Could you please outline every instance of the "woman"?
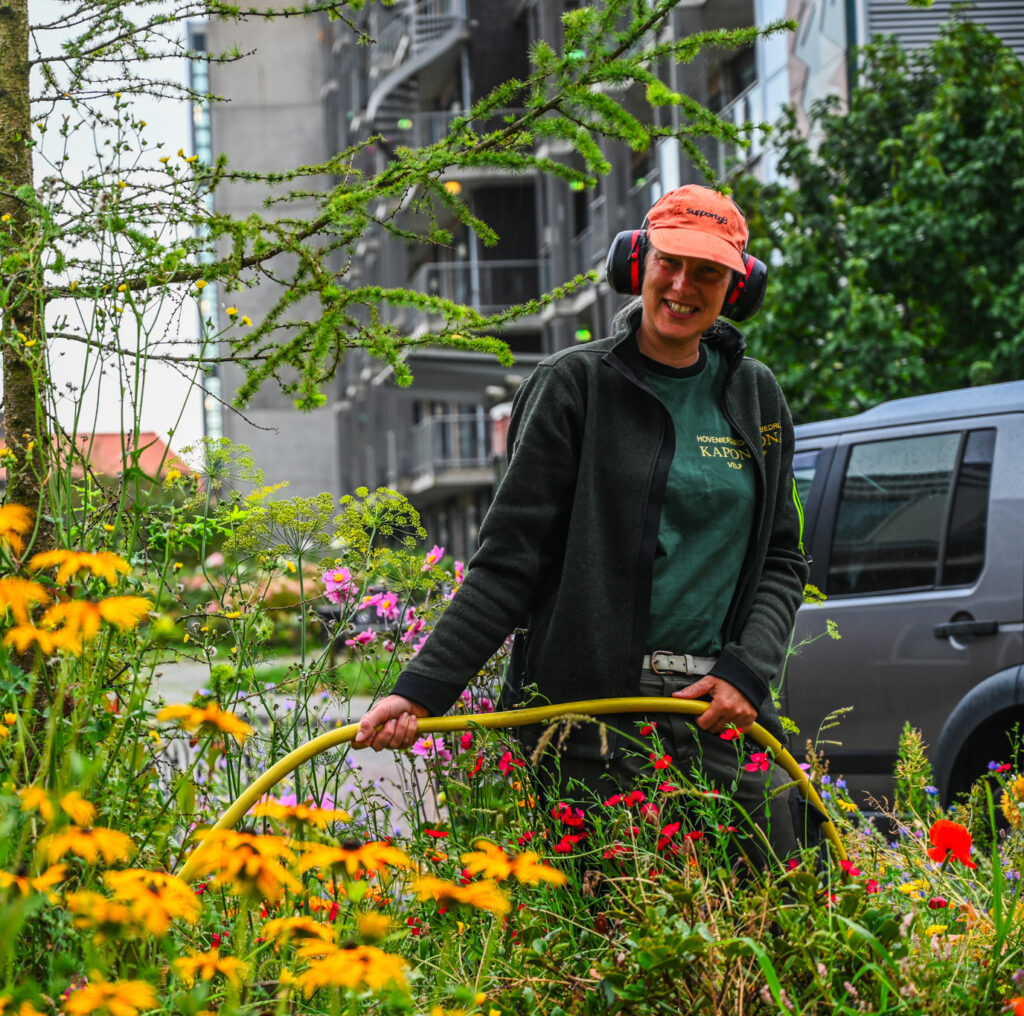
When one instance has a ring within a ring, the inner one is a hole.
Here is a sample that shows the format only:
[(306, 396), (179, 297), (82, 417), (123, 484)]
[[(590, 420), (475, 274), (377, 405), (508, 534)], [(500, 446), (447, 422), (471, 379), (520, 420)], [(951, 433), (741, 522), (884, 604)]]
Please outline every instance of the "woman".
[[(613, 337), (558, 352), (541, 363), (515, 396), (509, 431), (510, 463), (480, 532), (480, 546), (468, 568), (464, 582), (419, 654), (400, 676), (392, 693), (363, 716), (355, 747), (401, 748), (416, 740), (416, 717), (442, 714), (513, 629), (517, 633), (503, 699), (554, 702), (644, 694), (709, 699), (710, 706), (693, 727), (682, 720), (663, 723), (663, 748), (684, 772), (696, 764), (715, 783), (729, 784), (737, 769), (736, 749), (719, 736), (731, 728), (747, 731), (755, 720), (783, 738), (768, 686), (780, 672), (808, 570), (801, 545), (801, 516), (792, 479), (793, 428), (784, 397), (768, 367), (744, 356), (740, 331), (719, 318), (725, 305), (749, 279), (746, 222), (732, 200), (708, 188), (690, 185), (668, 192), (652, 209), (628, 251), (637, 299), (620, 313)], [(643, 756), (627, 750), (636, 716), (577, 727), (562, 747), (561, 779), (578, 778), (596, 790), (634, 779)], [(763, 811), (767, 774), (740, 769), (742, 780), (735, 796), (749, 812)], [(789, 810), (775, 804), (765, 824), (778, 854), (796, 847)]]

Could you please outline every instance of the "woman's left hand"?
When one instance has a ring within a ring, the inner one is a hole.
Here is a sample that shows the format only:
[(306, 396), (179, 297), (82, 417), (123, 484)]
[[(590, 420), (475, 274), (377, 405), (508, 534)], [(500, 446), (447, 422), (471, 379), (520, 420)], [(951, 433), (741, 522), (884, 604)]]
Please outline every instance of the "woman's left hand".
[(696, 682), (673, 693), (672, 697), (687, 699), (698, 699), (706, 696), (712, 699), (709, 707), (696, 721), (698, 727), (712, 733), (720, 733), (728, 727), (735, 726), (745, 733), (750, 730), (757, 717), (757, 711), (752, 704), (736, 687), (709, 673)]

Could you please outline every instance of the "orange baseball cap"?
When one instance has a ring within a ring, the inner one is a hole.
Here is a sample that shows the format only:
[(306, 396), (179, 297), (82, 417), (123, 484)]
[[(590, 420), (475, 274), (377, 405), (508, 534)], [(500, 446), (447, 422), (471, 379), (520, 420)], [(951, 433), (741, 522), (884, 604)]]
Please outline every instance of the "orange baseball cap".
[(748, 242), (749, 231), (741, 211), (731, 199), (716, 191), (700, 185), (686, 185), (667, 192), (652, 207), (647, 216), (647, 231), (650, 244), (668, 254), (697, 257), (717, 262), (739, 272), (747, 271), (741, 256)]

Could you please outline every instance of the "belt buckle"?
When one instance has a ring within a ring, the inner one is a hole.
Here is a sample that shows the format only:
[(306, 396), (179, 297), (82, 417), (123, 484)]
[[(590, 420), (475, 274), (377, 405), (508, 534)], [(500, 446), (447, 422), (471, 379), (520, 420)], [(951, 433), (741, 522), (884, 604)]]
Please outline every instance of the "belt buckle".
[(673, 669), (660, 670), (657, 661), (658, 656), (667, 657), (677, 656), (684, 659), (686, 668), (682, 673), (687, 676), (691, 676), (695, 673), (693, 660), (691, 654), (674, 654), (669, 651), (657, 650), (650, 654), (650, 670), (657, 675), (662, 676), (670, 674), (679, 674), (680, 671)]

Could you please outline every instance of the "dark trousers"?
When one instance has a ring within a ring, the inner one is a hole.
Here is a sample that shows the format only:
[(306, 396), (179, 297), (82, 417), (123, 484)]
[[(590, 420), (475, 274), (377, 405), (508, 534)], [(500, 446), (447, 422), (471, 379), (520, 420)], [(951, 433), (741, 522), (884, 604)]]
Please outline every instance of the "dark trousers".
[[(640, 779), (656, 777), (679, 788), (679, 792), (657, 795), (659, 823), (683, 822), (682, 832), (698, 830), (714, 836), (723, 836), (731, 859), (744, 858), (756, 867), (770, 866), (773, 857), (781, 862), (798, 853), (802, 836), (797, 837), (801, 798), (789, 775), (774, 763), (765, 771), (750, 755), (764, 751), (752, 738), (727, 740), (696, 727), (696, 717), (654, 712), (637, 720), (636, 744), (614, 759), (584, 759), (546, 755), (539, 763), (540, 778), (549, 797), (587, 810), (612, 795), (631, 791)], [(639, 694), (663, 698), (694, 681), (692, 677), (643, 673)], [(671, 766), (656, 771), (649, 754), (672, 757)], [(656, 736), (638, 734), (643, 724), (656, 722)], [(713, 815), (726, 829), (701, 829)], [(706, 791), (718, 790), (718, 800), (706, 797)]]

